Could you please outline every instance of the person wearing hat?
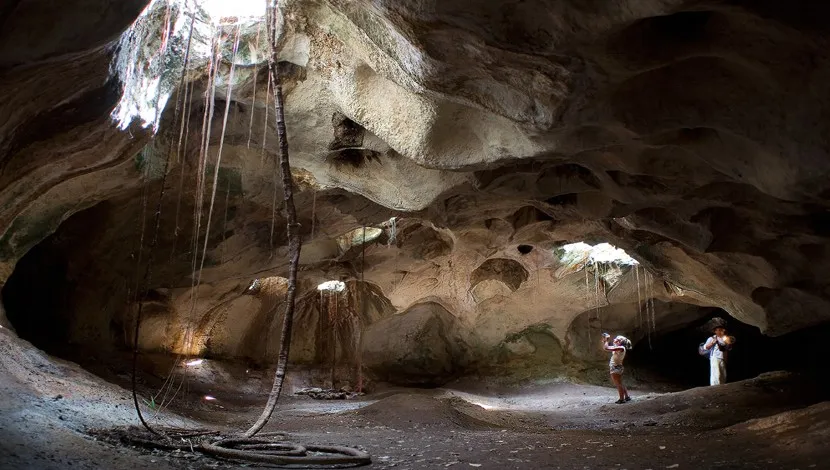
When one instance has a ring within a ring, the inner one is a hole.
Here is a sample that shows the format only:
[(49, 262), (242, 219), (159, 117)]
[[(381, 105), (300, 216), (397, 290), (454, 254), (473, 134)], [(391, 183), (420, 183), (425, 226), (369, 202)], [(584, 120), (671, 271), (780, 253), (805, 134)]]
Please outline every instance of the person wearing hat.
[(709, 337), (704, 345), (704, 350), (709, 351), (710, 367), (710, 385), (717, 385), (726, 383), (726, 362), (728, 353), (734, 343), (735, 338), (727, 335), (725, 321), (718, 318), (719, 322), (715, 322), (712, 329), (713, 336)]

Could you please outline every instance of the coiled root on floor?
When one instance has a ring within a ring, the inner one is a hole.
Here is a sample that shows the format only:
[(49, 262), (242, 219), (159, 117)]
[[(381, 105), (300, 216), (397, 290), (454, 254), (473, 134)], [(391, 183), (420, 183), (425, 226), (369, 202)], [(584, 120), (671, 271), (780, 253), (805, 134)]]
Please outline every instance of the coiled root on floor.
[(165, 451), (197, 452), (214, 458), (263, 464), (287, 468), (347, 468), (371, 464), (370, 454), (355, 448), (329, 445), (300, 444), (287, 441), (287, 434), (278, 432), (262, 433), (250, 438), (234, 436), (219, 436), (217, 431), (201, 430), (189, 430), (173, 428), (163, 429), (159, 428), (160, 435), (154, 435), (141, 428), (132, 427), (93, 432), (98, 437), (124, 444)]

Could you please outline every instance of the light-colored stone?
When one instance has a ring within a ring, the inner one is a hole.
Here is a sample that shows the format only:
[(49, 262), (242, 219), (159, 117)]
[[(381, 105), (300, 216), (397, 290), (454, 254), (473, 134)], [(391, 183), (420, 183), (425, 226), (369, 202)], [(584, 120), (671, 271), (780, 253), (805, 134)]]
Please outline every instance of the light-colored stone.
[[(820, 118), (829, 101), (830, 60), (827, 28), (805, 26), (752, 5), (689, 10), (684, 0), (618, 0), (587, 7), (581, 1), (471, 2), (292, 0), (284, 2), (280, 55), (290, 155), (297, 185), (295, 196), (303, 234), (298, 311), (306, 327), (323, 324), (315, 286), (323, 281), (370, 282), (380, 304), (360, 325), (367, 326), (395, 310), (436, 302), (444, 308), (441, 319), (466, 334), (473, 357), (485, 357), (507, 339), (539, 324), (571, 355), (591, 360), (599, 320), (641, 342), (643, 302), (655, 298), (657, 330), (665, 332), (697, 319), (700, 306), (718, 307), (769, 334), (781, 335), (825, 321), (830, 263), (830, 236), (826, 206), (830, 168), (827, 120)], [(200, 37), (186, 81), (193, 86), (186, 122), (187, 152), (170, 161), (157, 234), (154, 217), (165, 157), (180, 137), (173, 98), (160, 111), (159, 132), (150, 148), (148, 131), (134, 125), (122, 133), (110, 119), (119, 90), (105, 86), (111, 60), (104, 46), (137, 15), (139, 1), (115, 11), (104, 1), (60, 19), (43, 17), (29, 0), (4, 38), (33, 40), (0, 55), (6, 69), (0, 83), (0, 183), (0, 285), (10, 277), (23, 256), (54, 233), (60, 249), (23, 261), (43, 269), (57, 269), (56, 251), (66, 257), (68, 276), (79, 294), (63, 305), (73, 339), (123, 346), (135, 311), (136, 290), (169, 289), (168, 301), (150, 301), (140, 344), (145, 349), (213, 351), (222, 356), (272, 358), (275, 347), (258, 333), (276, 334), (275, 302), (247, 296), (232, 298), (255, 278), (288, 275), (281, 186), (275, 172), (276, 139), (271, 98), (265, 95), (264, 41), (255, 41), (257, 24), (244, 25), (232, 93), (228, 98), (230, 33), (221, 46), (224, 54), (207, 152), (205, 192), (196, 195), (208, 37)], [(556, 253), (563, 243), (609, 241), (638, 259), (641, 268), (604, 266), (598, 271), (561, 260)], [(298, 337), (293, 359), (310, 363), (320, 360), (317, 333)], [(116, 18), (90, 36), (66, 37), (67, 30)], [(152, 45), (141, 52), (151, 56), (160, 48), (159, 26), (144, 24)], [(158, 234), (150, 272), (138, 260), (148, 260), (150, 242)], [(194, 234), (195, 199), (206, 200)], [(231, 99), (219, 165), (226, 100)], [(368, 226), (367, 244), (354, 237)]]
[(405, 311), (391, 316), (370, 326), (365, 333), (362, 345), (363, 364), (378, 380), (405, 385), (440, 385), (464, 372), (471, 359), (466, 334), (456, 318), (440, 304), (428, 302), (414, 305)]

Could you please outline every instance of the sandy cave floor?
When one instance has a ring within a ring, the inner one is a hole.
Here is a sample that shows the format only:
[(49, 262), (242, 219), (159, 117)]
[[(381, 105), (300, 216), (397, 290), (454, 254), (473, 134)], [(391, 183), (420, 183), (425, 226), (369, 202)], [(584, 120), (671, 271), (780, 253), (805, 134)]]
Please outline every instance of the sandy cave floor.
[[(814, 380), (776, 372), (752, 380), (711, 388), (697, 388), (674, 394), (634, 390), (632, 403), (613, 405), (614, 391), (610, 388), (561, 382), (543, 383), (516, 388), (469, 380), (438, 390), (390, 389), (353, 400), (322, 401), (287, 395), (265, 430), (288, 432), (294, 441), (356, 446), (373, 455), (372, 468), (420, 469), (461, 468), (521, 469), (592, 468), (658, 469), (663, 468), (829, 468), (830, 402)], [(97, 430), (137, 424), (128, 390), (93, 375), (74, 364), (48, 356), (6, 332), (0, 331), (0, 469), (113, 468), (149, 468), (158, 469), (243, 468), (255, 465), (220, 461), (187, 452), (170, 453), (114, 444), (93, 436)], [(226, 390), (215, 402), (200, 401), (196, 386), (183, 405), (158, 417), (163, 424), (233, 431), (245, 427), (258, 416), (265, 396), (236, 398)]]

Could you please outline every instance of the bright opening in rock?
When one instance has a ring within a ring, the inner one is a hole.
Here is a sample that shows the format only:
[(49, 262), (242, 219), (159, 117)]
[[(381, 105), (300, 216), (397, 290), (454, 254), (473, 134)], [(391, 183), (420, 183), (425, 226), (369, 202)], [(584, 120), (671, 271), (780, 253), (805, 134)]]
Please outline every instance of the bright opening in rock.
[[(145, 9), (129, 30), (122, 35), (112, 70), (123, 86), (122, 97), (111, 115), (121, 129), (127, 129), (134, 121), (157, 132), (160, 120), (182, 74), (203, 75), (219, 61), (231, 62), (241, 68), (264, 64), (266, 60), (266, 34), (258, 34), (264, 22), (265, 2), (257, 0), (175, 0), (171, 1), (153, 0)], [(239, 86), (248, 72), (240, 71), (233, 82), (224, 84), (224, 93), (232, 89), (233, 85)], [(223, 71), (218, 80), (230, 81), (232, 77), (229, 71)], [(237, 36), (243, 46), (235, 45)]]
[(346, 288), (346, 284), (341, 281), (332, 280), (328, 281), (322, 283), (317, 286), (317, 291), (336, 292), (343, 292)]
[(583, 242), (578, 242), (561, 246), (565, 257), (570, 260), (586, 260), (592, 263), (614, 263), (631, 266), (639, 264), (637, 260), (628, 255), (625, 251), (607, 243), (601, 243), (593, 246)]
[[(262, 19), (265, 15), (265, 8), (266, 2), (263, 0), (196, 0), (208, 13), (213, 20), (218, 23), (227, 18)], [(181, 0), (184, 2), (190, 0)]]

